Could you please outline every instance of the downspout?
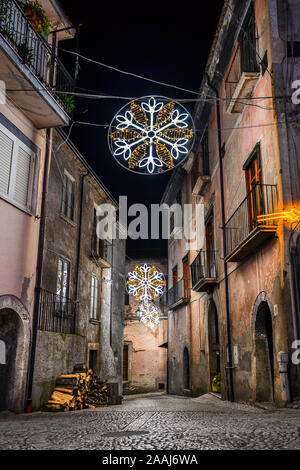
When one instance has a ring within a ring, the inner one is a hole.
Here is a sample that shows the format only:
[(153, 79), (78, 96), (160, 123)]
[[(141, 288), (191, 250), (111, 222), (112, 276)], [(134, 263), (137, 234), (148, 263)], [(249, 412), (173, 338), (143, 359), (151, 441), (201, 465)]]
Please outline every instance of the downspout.
[[(83, 201), (84, 183), (84, 178), (90, 173), (88, 172), (82, 175), (81, 174), (80, 193), (80, 205), (79, 212), (78, 231), (77, 246), (76, 263), (75, 284), (74, 298), (77, 306), (79, 301), (78, 297), (79, 287), (79, 278), (80, 260), (81, 246), (82, 224)], [(76, 311), (77, 313), (77, 309), (76, 307)]]
[(43, 185), (41, 205), (40, 225), (37, 260), (36, 275), (36, 279), (33, 314), (32, 335), (32, 340), (29, 367), (27, 389), (27, 397), (25, 407), (25, 411), (29, 414), (32, 410), (32, 395), (35, 359), (36, 351), (37, 333), (40, 297), (42, 281), (43, 255), (44, 249), (45, 226), (46, 222), (46, 203), (48, 187), (50, 162), (51, 158), (52, 130), (47, 128), (46, 133), (46, 143), (45, 160), (43, 180)]
[(217, 121), (218, 135), (218, 151), (220, 174), (220, 185), (222, 224), (223, 255), (224, 271), (225, 295), (226, 320), (227, 326), (227, 340), (228, 362), (225, 368), (229, 376), (229, 389), (227, 392), (228, 399), (233, 402), (234, 400), (233, 371), (232, 358), (231, 337), (230, 320), (229, 289), (228, 280), (228, 274), (227, 263), (225, 259), (226, 253), (227, 252), (226, 247), (225, 209), (224, 194), (224, 178), (223, 171), (222, 150), (221, 127), (219, 96), (218, 90), (213, 86), (207, 73), (206, 75), (207, 83), (215, 94), (216, 98)]

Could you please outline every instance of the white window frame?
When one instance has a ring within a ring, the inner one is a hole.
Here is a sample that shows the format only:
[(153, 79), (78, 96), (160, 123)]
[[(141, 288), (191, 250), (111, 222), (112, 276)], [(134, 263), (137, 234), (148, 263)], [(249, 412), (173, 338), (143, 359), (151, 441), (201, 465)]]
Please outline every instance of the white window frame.
[[(67, 210), (68, 206), (67, 205), (67, 200), (69, 199), (66, 199), (65, 204), (65, 213), (63, 210), (63, 206), (64, 186), (64, 180), (62, 186), (61, 206), (61, 212), (64, 217), (66, 217), (71, 220), (74, 221), (75, 213), (75, 179), (65, 168), (64, 170), (64, 177), (65, 177), (71, 181), (72, 185), (72, 189), (73, 193), (71, 197), (73, 197), (73, 204), (72, 211), (72, 215), (70, 218), (67, 214)], [(66, 195), (68, 196), (68, 191), (66, 191)]]
[[(11, 165), (9, 181), (8, 190), (7, 194), (0, 192), (0, 198), (1, 198), (11, 203), (15, 206), (27, 212), (31, 213), (32, 209), (33, 184), (34, 171), (36, 158), (36, 154), (25, 144), (4, 126), (0, 122), (0, 131), (8, 137), (13, 143)], [(31, 158), (30, 171), (27, 196), (27, 201), (26, 205), (21, 204), (14, 199), (14, 195), (16, 182), (16, 178), (18, 155), (18, 149), (20, 148), (30, 155)]]
[(90, 319), (93, 320), (99, 320), (100, 306), (100, 281), (98, 277), (93, 274), (91, 274), (90, 287)]

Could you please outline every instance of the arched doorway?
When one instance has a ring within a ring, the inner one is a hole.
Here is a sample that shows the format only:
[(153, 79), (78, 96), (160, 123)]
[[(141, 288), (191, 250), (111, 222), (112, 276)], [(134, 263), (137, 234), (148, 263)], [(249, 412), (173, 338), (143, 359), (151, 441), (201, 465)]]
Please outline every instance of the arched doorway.
[(189, 390), (190, 388), (190, 370), (189, 353), (187, 347), (184, 348), (183, 357), (183, 384), (184, 390)]
[(272, 316), (267, 302), (263, 301), (258, 305), (255, 323), (255, 353), (256, 375), (256, 401), (261, 402), (268, 402), (273, 401), (274, 397), (274, 354), (273, 339)]
[(0, 365), (0, 410), (9, 409), (14, 409), (14, 399), (15, 381), (18, 364), (17, 363), (17, 357), (18, 339), (22, 325), (19, 315), (14, 311), (10, 309), (0, 310), (0, 339), (2, 351)]
[[(209, 360), (209, 390), (211, 391), (213, 387), (212, 385), (213, 379), (215, 384), (218, 383), (220, 384), (220, 380), (219, 375), (221, 371), (220, 356), (220, 346), (219, 325), (217, 309), (215, 303), (211, 300), (208, 311), (208, 338)], [(218, 392), (220, 392), (219, 387), (218, 388)], [(218, 378), (216, 381), (216, 376)]]

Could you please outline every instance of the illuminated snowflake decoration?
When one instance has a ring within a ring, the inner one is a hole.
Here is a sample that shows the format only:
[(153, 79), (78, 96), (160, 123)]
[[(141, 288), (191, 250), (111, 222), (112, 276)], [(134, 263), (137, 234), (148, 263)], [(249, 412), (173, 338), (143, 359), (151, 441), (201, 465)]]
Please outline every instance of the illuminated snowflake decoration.
[(128, 294), (132, 295), (137, 301), (146, 302), (150, 302), (156, 299), (162, 295), (165, 291), (166, 283), (163, 273), (154, 266), (150, 266), (146, 264), (140, 266), (136, 266), (134, 271), (128, 273), (127, 280), (126, 282)]
[(111, 123), (108, 134), (109, 148), (114, 158), (125, 168), (138, 173), (151, 175), (165, 172), (174, 168), (184, 161), (190, 153), (193, 145), (195, 132), (192, 117), (182, 105), (165, 97), (151, 96), (132, 101), (119, 110)]
[(141, 303), (138, 309), (137, 313), (140, 318), (140, 320), (144, 325), (148, 327), (149, 327), (153, 332), (158, 325), (159, 325), (160, 321), (160, 312), (157, 306), (152, 302), (146, 302), (148, 301)]

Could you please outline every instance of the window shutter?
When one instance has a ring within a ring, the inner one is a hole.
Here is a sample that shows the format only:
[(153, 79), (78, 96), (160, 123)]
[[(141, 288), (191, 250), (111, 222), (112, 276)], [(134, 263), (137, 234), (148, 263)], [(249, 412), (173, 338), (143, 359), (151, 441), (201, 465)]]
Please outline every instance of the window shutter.
[(0, 130), (0, 193), (5, 194), (3, 195), (8, 195), (9, 191), (10, 176), (11, 172), (11, 168), (13, 148), (13, 141), (8, 137)]
[(29, 201), (29, 191), (31, 178), (32, 158), (30, 154), (26, 152), (23, 148), (19, 146), (17, 155), (16, 172), (15, 180), (14, 195), (13, 197), (14, 201), (23, 206), (27, 208)]

